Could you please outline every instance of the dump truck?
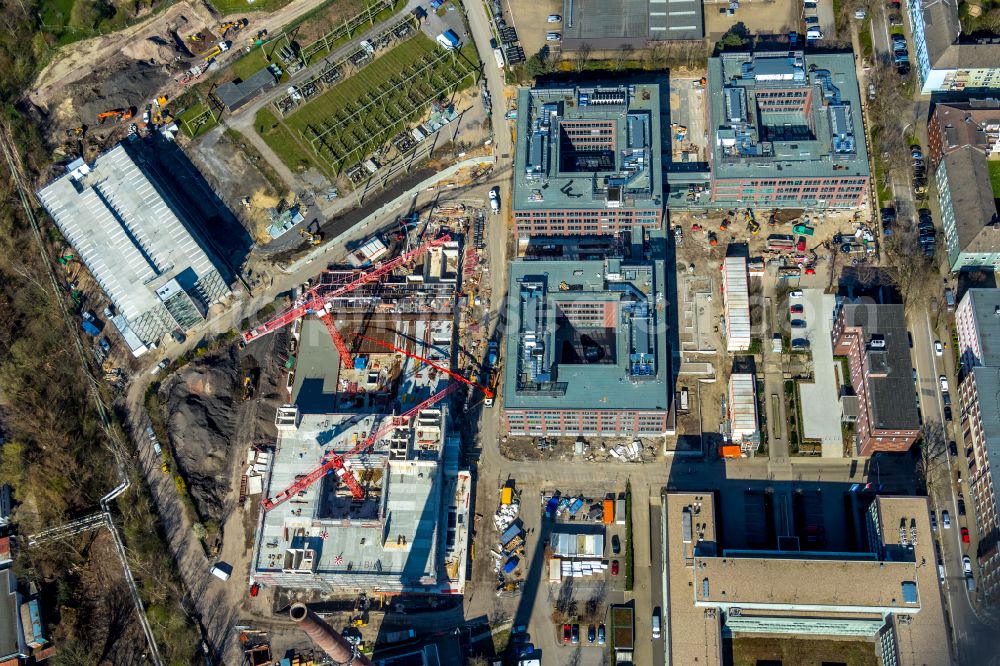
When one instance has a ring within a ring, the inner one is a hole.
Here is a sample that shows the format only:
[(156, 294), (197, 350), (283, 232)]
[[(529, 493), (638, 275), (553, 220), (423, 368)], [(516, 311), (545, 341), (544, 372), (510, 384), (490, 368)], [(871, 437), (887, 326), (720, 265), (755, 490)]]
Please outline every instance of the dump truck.
[(213, 59), (217, 56), (229, 49), (229, 43), (225, 41), (220, 41), (202, 57), (205, 62)]

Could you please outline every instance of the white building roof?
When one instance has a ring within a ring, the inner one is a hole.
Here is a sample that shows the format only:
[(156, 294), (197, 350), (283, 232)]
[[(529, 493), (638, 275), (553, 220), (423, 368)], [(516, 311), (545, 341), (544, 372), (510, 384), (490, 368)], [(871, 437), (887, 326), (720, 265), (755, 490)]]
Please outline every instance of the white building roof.
[[(219, 278), (218, 270), (145, 173), (121, 144), (96, 159), (92, 166), (80, 164), (63, 176), (39, 191), (38, 196), (62, 232), (119, 311), (131, 322), (151, 310), (159, 308), (163, 299), (154, 292), (175, 278), (185, 291), (189, 291), (204, 278)], [(208, 293), (207, 297), (217, 299), (224, 294)]]
[(745, 257), (726, 257), (723, 267), (724, 300), (727, 340), (727, 351), (745, 350), (750, 346), (751, 330), (747, 263)]
[(756, 389), (754, 375), (746, 373), (735, 373), (730, 376), (729, 389), (729, 404), (731, 435), (733, 441), (738, 442), (755, 434), (758, 430), (756, 402)]

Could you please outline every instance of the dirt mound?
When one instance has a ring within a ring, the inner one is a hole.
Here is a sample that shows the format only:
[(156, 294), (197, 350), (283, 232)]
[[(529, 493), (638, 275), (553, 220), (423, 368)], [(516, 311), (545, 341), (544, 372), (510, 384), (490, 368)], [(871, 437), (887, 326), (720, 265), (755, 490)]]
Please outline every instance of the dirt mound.
[(220, 518), (231, 484), (230, 473), (236, 433), (237, 401), (241, 399), (239, 380), (238, 360), (234, 349), (193, 362), (181, 369), (169, 389), (167, 398), (168, 424), (172, 448), (179, 468), (186, 481), (199, 513), (204, 517)]
[(147, 61), (151, 61), (157, 64), (165, 64), (174, 60), (179, 55), (181, 55), (175, 47), (161, 38), (155, 37), (143, 40), (135, 41), (127, 45), (122, 49), (122, 53), (126, 56), (135, 60)]
[[(82, 123), (95, 124), (98, 114), (109, 109), (129, 107), (138, 107), (154, 97), (171, 79), (170, 67), (162, 65), (151, 65), (146, 61), (138, 61), (120, 58), (104, 72), (89, 79), (89, 83), (72, 84), (67, 90)], [(137, 115), (141, 114), (140, 108)]]

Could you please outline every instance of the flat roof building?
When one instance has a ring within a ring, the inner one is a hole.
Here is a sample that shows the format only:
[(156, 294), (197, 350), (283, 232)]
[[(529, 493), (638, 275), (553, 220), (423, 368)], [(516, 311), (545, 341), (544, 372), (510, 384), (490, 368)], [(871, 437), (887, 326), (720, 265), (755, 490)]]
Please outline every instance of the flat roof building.
[[(264, 584), (323, 591), (458, 594), (464, 591), (470, 532), (469, 515), (472, 484), (470, 472), (460, 469), (460, 436), (450, 432), (447, 401), (438, 402), (403, 420), (397, 417), (448, 387), (449, 377), (423, 363), (389, 352), (370, 342), (355, 351), (353, 367), (343, 367), (324, 323), (310, 316), (294, 334), (299, 342), (288, 404), (280, 408), (276, 417), (277, 439), (263, 482), (265, 496), (274, 497), (319, 465), (329, 452), (345, 455), (348, 473), (365, 489), (365, 497), (358, 501), (336, 474), (328, 474), (287, 501), (260, 515), (254, 549), (251, 575)], [(436, 299), (425, 294), (414, 301), (404, 290), (374, 286), (355, 295), (360, 300), (335, 304), (337, 321), (350, 320), (354, 308), (394, 313), (390, 324), (368, 326), (365, 334), (447, 366), (450, 362), (454, 315), (450, 312), (437, 315), (422, 310), (400, 313), (419, 302), (425, 308)], [(364, 452), (346, 455), (371, 435), (390, 423), (394, 425)], [(334, 271), (323, 278), (336, 281), (344, 275)]]
[(806, 54), (801, 51), (725, 53), (708, 60), (709, 147), (712, 176), (710, 205), (809, 208), (854, 208), (865, 205), (870, 172), (853, 54)]
[(903, 306), (896, 304), (850, 303), (839, 301), (834, 316), (834, 324), (831, 336), (835, 355), (847, 356), (851, 384), (858, 398), (859, 410), (855, 433), (856, 455), (867, 456), (880, 451), (905, 451), (919, 438), (920, 430), (906, 324)]
[(602, 261), (517, 260), (511, 263), (504, 377), (504, 422), (510, 434), (565, 436), (582, 434), (657, 435), (668, 432), (670, 363), (667, 341), (667, 306), (664, 291), (665, 270), (664, 261), (609, 259)]
[(723, 636), (733, 639), (763, 635), (854, 638), (874, 641), (885, 663), (911, 666), (952, 663), (936, 569), (924, 564), (935, 561), (927, 499), (914, 497), (877, 497), (866, 512), (867, 548), (859, 553), (823, 553), (792, 550), (733, 550), (720, 543), (718, 507), (713, 493), (665, 493), (662, 504), (668, 601), (665, 611), (669, 650), (668, 664), (724, 664)]
[(1000, 371), (1000, 289), (969, 289), (956, 307), (955, 317), (960, 357), (964, 371), (958, 389), (964, 447), (971, 447), (972, 455), (969, 461), (969, 479), (973, 512), (975, 517), (979, 546), (977, 550), (980, 597), (993, 604), (1000, 600), (1000, 508), (997, 501), (996, 488), (1000, 486)]
[(576, 50), (585, 47), (601, 50), (618, 50), (625, 46), (633, 48), (645, 48), (649, 41), (701, 41), (704, 37), (704, 20), (702, 3), (694, 0), (678, 0), (668, 3), (651, 0), (563, 0), (562, 47), (568, 50)]
[(135, 356), (139, 356), (173, 329), (190, 330), (205, 321), (208, 308), (228, 296), (230, 291), (218, 265), (202, 246), (192, 227), (192, 221), (181, 217), (151, 173), (125, 142), (98, 157), (90, 166), (80, 159), (68, 166), (67, 173), (38, 192), (39, 198), (67, 240), (116, 308), (117, 314), (112, 321)]
[(907, 6), (914, 45), (914, 57), (922, 94), (928, 95), (937, 92), (959, 92), (977, 89), (991, 89), (1000, 88), (1000, 43), (997, 36), (988, 35), (978, 36), (963, 34), (958, 2), (924, 2), (920, 0), (907, 0)]
[(724, 304), (725, 326), (727, 350), (731, 352), (748, 350), (751, 343), (751, 328), (749, 290), (749, 277), (746, 257), (735, 256), (725, 258), (722, 269), (722, 287)]
[(271, 70), (265, 67), (259, 70), (245, 80), (235, 80), (223, 83), (215, 89), (214, 94), (226, 107), (230, 112), (235, 111), (251, 101), (263, 92), (276, 86), (277, 80)]
[(731, 441), (740, 446), (743, 453), (752, 454), (760, 446), (760, 435), (758, 421), (756, 383), (754, 375), (750, 373), (734, 373), (730, 376), (728, 392), (728, 405), (729, 437)]
[(659, 86), (651, 82), (631, 85), (617, 84), (555, 88), (519, 88), (518, 93), (517, 142), (515, 149), (513, 212), (519, 236), (549, 235), (613, 234), (637, 225), (647, 229), (660, 228), (663, 212)]
[(987, 155), (979, 149), (971, 145), (966, 145), (943, 156), (934, 172), (950, 268), (953, 272), (963, 269), (1000, 266), (1000, 222), (991, 180)]

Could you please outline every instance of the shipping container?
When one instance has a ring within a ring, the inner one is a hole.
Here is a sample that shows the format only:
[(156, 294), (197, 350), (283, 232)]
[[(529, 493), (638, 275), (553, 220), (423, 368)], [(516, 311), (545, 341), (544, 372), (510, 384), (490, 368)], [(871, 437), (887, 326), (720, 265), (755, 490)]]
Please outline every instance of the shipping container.
[(502, 71), (504, 68), (504, 59), (502, 51), (498, 48), (493, 50), (493, 52), (498, 69)]
[(508, 505), (512, 503), (513, 495), (513, 489), (509, 487), (504, 487), (501, 492), (501, 505)]
[(611, 524), (614, 520), (614, 500), (610, 498), (606, 498), (603, 503), (603, 524)]
[(616, 524), (624, 525), (626, 521), (626, 516), (625, 499), (623, 498), (617, 499), (615, 516), (616, 520)]
[(738, 445), (724, 445), (720, 447), (720, 453), (723, 458), (740, 458), (742, 454), (741, 447)]

